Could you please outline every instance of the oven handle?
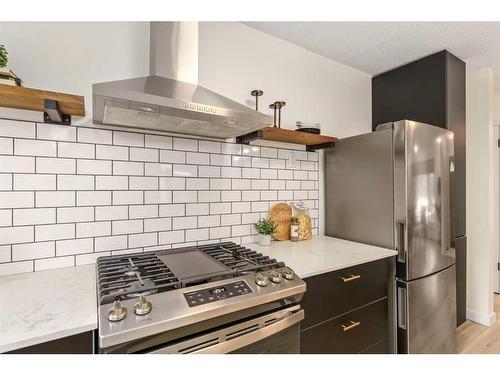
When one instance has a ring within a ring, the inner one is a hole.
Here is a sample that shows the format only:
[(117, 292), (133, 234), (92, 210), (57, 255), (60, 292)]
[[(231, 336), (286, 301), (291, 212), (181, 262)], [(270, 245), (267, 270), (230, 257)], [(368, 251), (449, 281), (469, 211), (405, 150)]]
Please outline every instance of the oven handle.
[(289, 308), (248, 321), (213, 333), (187, 340), (183, 342), (168, 346), (149, 352), (151, 354), (184, 354), (192, 353), (199, 354), (223, 354), (231, 352), (262, 340), (298, 323), (304, 319), (304, 310), (297, 306)]

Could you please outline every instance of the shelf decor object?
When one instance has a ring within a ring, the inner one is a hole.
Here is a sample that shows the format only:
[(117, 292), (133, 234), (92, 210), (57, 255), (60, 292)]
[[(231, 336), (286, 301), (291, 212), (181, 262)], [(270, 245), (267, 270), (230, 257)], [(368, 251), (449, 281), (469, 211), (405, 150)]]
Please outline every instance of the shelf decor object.
[(0, 85), (0, 107), (4, 107), (44, 112), (44, 123), (71, 125), (71, 115), (85, 117), (84, 97), (80, 96), (62, 93), (15, 86)]
[(321, 149), (333, 147), (338, 140), (338, 138), (329, 136), (313, 134), (275, 127), (267, 127), (260, 130), (243, 135), (236, 138), (236, 142), (242, 144), (247, 144), (251, 141), (260, 139), (264, 140), (306, 145), (306, 151), (315, 151)]

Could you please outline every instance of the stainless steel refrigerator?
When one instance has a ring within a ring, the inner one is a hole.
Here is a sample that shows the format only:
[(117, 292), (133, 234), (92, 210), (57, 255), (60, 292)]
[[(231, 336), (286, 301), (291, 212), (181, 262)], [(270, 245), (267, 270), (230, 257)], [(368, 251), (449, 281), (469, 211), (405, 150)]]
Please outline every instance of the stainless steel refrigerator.
[(331, 149), (325, 151), (325, 231), (326, 235), (394, 249), (398, 251), (395, 274), (396, 279), (395, 298), (398, 307), (395, 313), (395, 333), (398, 353), (454, 353), (456, 349), (456, 293), (454, 225), (451, 219), (453, 210), (451, 197), (453, 189), (454, 161), (453, 133), (435, 126), (404, 120), (378, 126), (375, 132), (342, 139)]

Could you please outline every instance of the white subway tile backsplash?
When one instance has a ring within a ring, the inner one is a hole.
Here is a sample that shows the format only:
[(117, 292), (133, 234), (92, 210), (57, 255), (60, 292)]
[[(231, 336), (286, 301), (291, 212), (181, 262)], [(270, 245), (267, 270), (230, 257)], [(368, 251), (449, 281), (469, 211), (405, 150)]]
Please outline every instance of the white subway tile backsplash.
[(210, 163), (211, 165), (220, 166), (231, 166), (231, 164), (232, 160), (230, 155), (222, 154), (221, 155), (215, 154), (211, 154), (210, 157)]
[(129, 148), (122, 146), (116, 146), (96, 145), (96, 159), (117, 160), (129, 160)]
[(35, 191), (35, 197), (36, 207), (56, 207), (75, 206), (75, 191)]
[(145, 163), (145, 173), (143, 173), (147, 176), (172, 176), (172, 164), (160, 163)]
[(43, 139), (61, 141), (76, 141), (76, 127), (64, 125), (55, 125), (51, 124), (39, 123), (37, 126), (37, 139)]
[(130, 150), (130, 160), (135, 161), (156, 162), (160, 161), (159, 160), (159, 152), (157, 149), (139, 148), (131, 147)]
[[(95, 190), (128, 190), (128, 176), (95, 176)], [(77, 190), (83, 190), (82, 188)]]
[(196, 228), (197, 226), (197, 217), (193, 216), (190, 216), (186, 217), (174, 217), (172, 220), (172, 228), (175, 230), (181, 229)]
[(94, 207), (61, 207), (56, 209), (57, 223), (85, 222), (94, 221)]
[(173, 176), (182, 177), (197, 177), (198, 173), (198, 166), (194, 165), (175, 164), (174, 163), (172, 173), (173, 171)]
[(71, 239), (75, 237), (75, 224), (53, 224), (49, 225), (39, 225), (35, 226), (35, 242), (44, 241), (56, 240), (63, 239)]
[(12, 120), (0, 119), (0, 136), (8, 137), (31, 138), (35, 138), (35, 125), (34, 123), (19, 121)]
[(141, 176), (144, 175), (144, 163), (140, 162), (131, 162), (113, 161), (113, 175)]
[(111, 205), (111, 191), (78, 191), (76, 197), (76, 206), (100, 206)]
[(174, 138), (173, 141), (173, 148), (174, 150), (193, 151), (198, 151), (198, 140), (193, 139), (179, 138)]
[(20, 273), (28, 272), (32, 272), (33, 270), (33, 262), (31, 261), (20, 261), (22, 262), (18, 262), (6, 263), (0, 264), (0, 274), (1, 276)]
[(0, 172), (9, 173), (15, 172), (16, 173), (35, 173), (35, 157), (12, 156), (8, 156), (0, 155)]
[(104, 175), (111, 175), (112, 167), (112, 161), (102, 160), (77, 160), (77, 174)]
[(179, 230), (177, 231), (170, 231), (160, 232), (159, 235), (159, 244), (167, 244), (180, 243), (184, 242), (184, 230)]
[(82, 239), (62, 240), (56, 241), (56, 256), (62, 256), (73, 255), (93, 252), (94, 248), (94, 242), (92, 238), (86, 238)]
[(199, 150), (200, 152), (213, 153), (220, 153), (221, 151), (221, 143), (219, 142), (208, 141), (200, 140), (199, 143)]
[(315, 234), (319, 224), (319, 154), (264, 147), (85, 127), (39, 124), (37, 141), (34, 123), (0, 121), (0, 238), (0, 274), (94, 263), (98, 256), (156, 250), (162, 248), (228, 241), (244, 243), (258, 239), (252, 225), (261, 217), (266, 217), (271, 206), (279, 201), (303, 200), (310, 208)]
[(186, 241), (195, 241), (208, 240), (209, 238), (209, 229), (207, 228), (203, 228), (201, 229), (190, 229), (186, 230)]
[(0, 209), (7, 208), (27, 208), (34, 207), (34, 192), (14, 192), (2, 191), (0, 194)]
[(114, 205), (135, 204), (143, 204), (144, 195), (142, 191), (113, 191), (112, 194), (112, 202)]
[(57, 175), (57, 190), (94, 190), (94, 176), (69, 175)]
[(77, 133), (78, 138), (78, 142), (86, 143), (103, 144), (108, 144), (108, 145), (112, 144), (112, 131), (99, 129), (86, 128), (80, 127)]
[(36, 259), (54, 257), (55, 255), (55, 244), (53, 240), (49, 242), (40, 242), (28, 243), (17, 245), (12, 245), (12, 261), (15, 262), (21, 260)]
[(158, 244), (158, 237), (157, 233), (144, 233), (142, 234), (134, 234), (128, 235), (128, 247), (137, 247), (154, 246)]
[(13, 220), (12, 224), (15, 226), (29, 225), (42, 224), (51, 224), (56, 223), (56, 208), (37, 208), (33, 209), (13, 209)]
[(66, 256), (64, 257), (57, 257), (53, 258), (39, 259), (35, 260), (35, 271), (41, 271), (60, 268), (70, 267), (74, 267), (75, 263), (75, 258), (72, 256)]
[(129, 190), (157, 190), (159, 186), (159, 182), (158, 177), (129, 177)]
[(127, 132), (113, 131), (113, 145), (135, 146), (140, 147), (144, 147), (145, 135), (143, 134)]
[(181, 164), (185, 163), (186, 159), (186, 153), (184, 152), (178, 151), (160, 150), (160, 162), (165, 163), (181, 163)]
[(12, 190), (12, 181), (13, 179), (11, 174), (0, 174), (0, 191), (11, 190)]
[(82, 158), (95, 159), (95, 145), (93, 144), (76, 143), (58, 142), (58, 157), (77, 158)]
[(56, 190), (56, 175), (34, 174), (14, 174), (14, 190)]
[(47, 141), (24, 139), (14, 139), (14, 151), (16, 155), (31, 156), (42, 156), (55, 157), (57, 153), (57, 143), (52, 141)]
[(95, 251), (98, 252), (116, 250), (127, 249), (127, 235), (121, 235), (119, 236), (99, 237), (95, 239)]
[(130, 220), (112, 221), (112, 234), (115, 235), (125, 234), (138, 233), (142, 233), (144, 230), (144, 222), (142, 219)]
[(50, 158), (36, 157), (36, 172), (39, 173), (70, 174), (74, 174), (76, 171), (76, 159), (66, 159)]
[(173, 191), (173, 203), (192, 203), (197, 202), (198, 192), (196, 191)]
[(159, 216), (159, 210), (158, 205), (140, 205), (134, 206), (136, 205), (132, 206), (129, 206), (129, 218), (131, 219), (148, 218), (154, 218)]
[(144, 194), (144, 204), (156, 204), (171, 203), (172, 201), (172, 191), (164, 191), (160, 190), (158, 191), (145, 191)]
[(186, 160), (188, 164), (206, 165), (210, 164), (209, 161), (209, 154), (196, 152), (188, 152), (186, 155)]
[(117, 220), (128, 219), (128, 206), (102, 206), (98, 207), (95, 207), (95, 220), (98, 221), (113, 220)]
[(106, 236), (111, 234), (111, 222), (86, 222), (82, 223), (76, 223), (76, 238), (91, 237)]
[(173, 217), (184, 216), (185, 214), (185, 205), (183, 204), (165, 204), (159, 206), (159, 216), (162, 217)]
[(172, 147), (172, 137), (154, 135), (150, 135), (146, 134), (145, 137), (145, 147), (151, 148), (166, 149), (171, 149)]
[(144, 232), (156, 232), (167, 231), (172, 229), (172, 219), (170, 218), (155, 218), (153, 219), (145, 219), (144, 222)]

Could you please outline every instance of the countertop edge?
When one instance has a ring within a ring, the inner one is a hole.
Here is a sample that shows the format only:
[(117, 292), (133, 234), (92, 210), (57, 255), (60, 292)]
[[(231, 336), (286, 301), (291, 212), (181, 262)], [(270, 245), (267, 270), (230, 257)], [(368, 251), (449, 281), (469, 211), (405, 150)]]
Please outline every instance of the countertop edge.
[(66, 329), (53, 333), (38, 336), (2, 345), (0, 343), (0, 353), (5, 353), (35, 345), (40, 344), (74, 335), (97, 329), (97, 315), (95, 323), (85, 325), (68, 329)]
[(311, 277), (339, 270), (350, 267), (356, 266), (362, 264), (368, 263), (374, 261), (392, 257), (397, 255), (397, 251), (391, 250), (387, 251), (391, 253), (377, 255), (360, 260), (344, 263), (342, 265), (334, 267), (330, 267), (316, 271), (303, 274), (299, 275), (298, 276), (304, 279), (305, 278)]

